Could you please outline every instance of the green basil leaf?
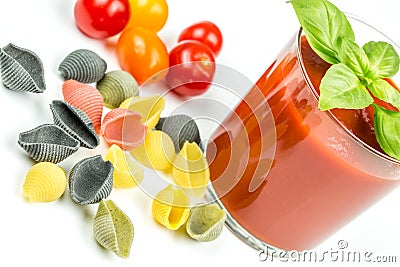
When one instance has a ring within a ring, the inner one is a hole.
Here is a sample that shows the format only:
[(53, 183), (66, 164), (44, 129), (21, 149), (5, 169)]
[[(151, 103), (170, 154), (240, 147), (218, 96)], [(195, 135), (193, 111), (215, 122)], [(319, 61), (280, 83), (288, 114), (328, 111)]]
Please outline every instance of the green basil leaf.
[(400, 160), (400, 112), (396, 112), (385, 109), (377, 105), (374, 105), (375, 110), (374, 115), (374, 128), (377, 140), (379, 144), (385, 153), (394, 158)]
[(362, 48), (358, 44), (351, 40), (345, 38), (339, 37), (338, 40), (338, 45), (340, 46), (339, 57), (340, 61), (345, 64), (352, 69), (355, 74), (359, 77), (363, 77), (368, 75), (370, 71), (370, 67), (369, 60), (366, 54)]
[(340, 11), (336, 6), (325, 0), (310, 0), (306, 1), (302, 0), (292, 0), (290, 1), (295, 11), (299, 21), (306, 35), (308, 41), (313, 49), (322, 59), (331, 64), (335, 64), (340, 62), (338, 55), (339, 48), (337, 42), (338, 38), (341, 37), (345, 38), (351, 41), (355, 41), (354, 33), (349, 22), (343, 12)]
[(368, 88), (373, 95), (379, 99), (391, 104), (400, 110), (400, 92), (391, 85), (386, 81), (382, 79), (377, 79), (372, 82), (372, 83), (368, 85)]
[(334, 108), (361, 109), (366, 107), (373, 103), (373, 99), (366, 88), (362, 84), (359, 79), (347, 65), (340, 63), (330, 67), (321, 81), (320, 88), (319, 108), (322, 110), (326, 110)]
[(391, 44), (384, 42), (376, 42), (372, 41), (367, 43), (363, 46), (363, 50), (364, 50), (369, 60), (371, 67), (372, 71), (376, 78), (381, 78), (392, 77), (398, 72), (399, 68), (400, 61), (399, 56), (394, 48)]

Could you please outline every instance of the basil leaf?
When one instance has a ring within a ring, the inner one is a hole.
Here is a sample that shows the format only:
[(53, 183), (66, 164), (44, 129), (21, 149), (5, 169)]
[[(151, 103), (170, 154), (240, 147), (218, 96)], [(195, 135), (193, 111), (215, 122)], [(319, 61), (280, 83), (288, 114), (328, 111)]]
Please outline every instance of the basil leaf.
[(400, 92), (391, 85), (386, 81), (382, 79), (377, 79), (379, 80), (374, 80), (370, 85), (369, 83), (368, 88), (373, 95), (379, 99), (391, 104), (400, 110)]
[(310, 0), (306, 1), (302, 0), (291, 0), (290, 2), (294, 9), (301, 25), (306, 35), (308, 41), (313, 49), (322, 59), (331, 64), (335, 64), (340, 62), (338, 55), (339, 48), (337, 44), (338, 37), (346, 38), (351, 41), (355, 41), (354, 33), (346, 17), (336, 6), (325, 0)]
[(340, 46), (339, 57), (340, 61), (345, 64), (352, 69), (355, 74), (359, 77), (363, 77), (367, 75), (370, 71), (370, 67), (369, 60), (364, 50), (360, 48), (358, 44), (351, 40), (345, 38), (339, 37), (338, 40), (338, 45)]
[(320, 88), (319, 108), (322, 110), (326, 110), (334, 108), (361, 109), (366, 107), (373, 103), (373, 99), (366, 88), (362, 84), (359, 79), (347, 65), (340, 63), (330, 67), (321, 81)]
[(384, 42), (376, 42), (372, 41), (367, 43), (363, 46), (363, 50), (364, 50), (368, 58), (371, 65), (372, 70), (376, 78), (381, 78), (392, 77), (398, 72), (399, 68), (400, 61), (399, 56), (394, 48), (391, 44)]
[(377, 105), (374, 105), (375, 110), (374, 115), (374, 128), (377, 140), (379, 144), (385, 153), (394, 158), (400, 160), (400, 112), (396, 112), (385, 109)]

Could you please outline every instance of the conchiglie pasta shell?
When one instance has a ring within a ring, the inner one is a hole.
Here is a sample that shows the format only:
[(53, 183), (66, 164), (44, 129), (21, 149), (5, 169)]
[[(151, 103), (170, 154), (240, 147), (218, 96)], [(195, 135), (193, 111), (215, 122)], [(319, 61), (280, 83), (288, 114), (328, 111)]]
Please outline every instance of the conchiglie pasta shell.
[(72, 169), (69, 176), (69, 185), (71, 197), (74, 202), (81, 205), (85, 205), (97, 203), (102, 199), (108, 197), (111, 192), (113, 184), (113, 168), (112, 163), (108, 161), (104, 161), (100, 155), (96, 155), (79, 161)]
[(80, 142), (81, 146), (92, 149), (98, 146), (100, 142), (99, 138), (94, 129), (91, 121), (87, 115), (82, 111), (78, 108), (74, 107), (66, 102), (58, 100), (54, 100), (50, 106), (51, 111), (53, 115), (54, 124), (61, 127), (73, 137)]
[(105, 156), (105, 160), (109, 160), (113, 165), (114, 169), (113, 178), (113, 184), (115, 188), (132, 188), (140, 184), (143, 179), (144, 175), (144, 170), (142, 166), (141, 166), (127, 155), (120, 147), (116, 145), (112, 145), (108, 150)]
[(0, 72), (2, 81), (6, 88), (14, 91), (25, 92), (42, 93), (45, 89), (45, 84), (43, 66), (39, 57), (31, 51), (12, 44), (10, 44), (0, 50)]
[(216, 239), (221, 233), (223, 229), (226, 218), (226, 213), (216, 204), (209, 204), (205, 205), (196, 206), (192, 208), (186, 226), (186, 230), (189, 236), (194, 239), (199, 241), (206, 242), (212, 241)]
[(101, 94), (103, 98), (105, 106), (112, 109), (119, 107), (122, 102), (128, 98), (138, 95), (138, 85), (136, 81), (130, 73), (120, 70), (116, 70), (105, 74), (105, 75), (97, 84), (97, 88)]
[(59, 163), (77, 151), (80, 146), (80, 142), (71, 136), (63, 129), (57, 125), (49, 124), (44, 124), (33, 129), (19, 134), (18, 144), (26, 151), (31, 158), (38, 162), (46, 162)]
[(142, 145), (130, 151), (131, 155), (140, 163), (145, 166), (152, 169), (164, 171), (169, 171), (175, 158), (175, 151), (173, 143), (170, 137), (166, 134), (160, 131), (149, 131)]
[(159, 223), (167, 228), (171, 230), (176, 230), (186, 223), (190, 213), (190, 209), (189, 207), (190, 201), (187, 195), (182, 189), (178, 188), (174, 188), (170, 185), (159, 192), (155, 197), (152, 204), (152, 211), (154, 219)]
[(174, 142), (176, 153), (179, 153), (183, 146), (186, 141), (193, 142), (200, 144), (201, 141), (200, 134), (198, 127), (195, 121), (190, 117), (186, 115), (181, 114), (179, 115), (174, 115), (160, 119), (158, 123), (155, 127), (156, 130), (162, 131), (168, 134)]
[(124, 258), (129, 257), (131, 247), (134, 236), (134, 228), (132, 223), (128, 216), (111, 200), (105, 201), (103, 198), (100, 202), (93, 224), (93, 231), (95, 239), (100, 245), (116, 254), (118, 256)]
[(50, 202), (55, 200), (61, 197), (65, 191), (67, 182), (65, 171), (60, 167), (53, 163), (47, 162), (36, 163), (28, 172), (23, 186), (23, 192), (25, 197), (28, 201), (35, 202)]
[(162, 96), (156, 95), (155, 96), (145, 97), (141, 97), (139, 96), (126, 99), (119, 107), (124, 108), (137, 112), (142, 115), (142, 121), (149, 129), (153, 129), (159, 121), (161, 114), (165, 107), (165, 100)]
[(68, 80), (63, 83), (62, 90), (63, 96), (65, 101), (71, 105), (83, 111), (90, 119), (96, 132), (100, 131), (101, 122), (104, 104), (103, 99), (99, 91), (95, 88), (89, 85), (78, 82), (74, 80)]
[(107, 67), (106, 63), (99, 55), (92, 51), (87, 49), (79, 49), (72, 52), (66, 56), (64, 60), (60, 63), (59, 68), (61, 74), (65, 80), (73, 79), (79, 82), (86, 83), (94, 83), (100, 80), (105, 74)]
[(106, 142), (110, 145), (115, 144), (125, 151), (131, 150), (141, 145), (145, 139), (147, 128), (141, 121), (141, 114), (125, 109), (119, 108), (110, 111), (104, 118), (101, 128), (101, 132)]
[(203, 155), (202, 151), (198, 145), (194, 143), (185, 142), (185, 143), (179, 154), (177, 156), (173, 164), (172, 171), (172, 175), (173, 179), (177, 185), (187, 189), (194, 196), (200, 198), (204, 196), (206, 192), (207, 186), (210, 180), (210, 175), (208, 163)]

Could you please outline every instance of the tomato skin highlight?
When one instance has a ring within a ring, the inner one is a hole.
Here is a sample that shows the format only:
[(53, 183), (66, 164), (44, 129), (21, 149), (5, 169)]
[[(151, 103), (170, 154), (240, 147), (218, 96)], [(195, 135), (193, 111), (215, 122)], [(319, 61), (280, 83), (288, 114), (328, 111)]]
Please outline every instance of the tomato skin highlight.
[(75, 3), (74, 10), (74, 16), (78, 29), (90, 38), (99, 39), (104, 39), (115, 35), (121, 32), (126, 26), (130, 17), (130, 6), (128, 0), (79, 0)]
[(208, 90), (212, 83), (216, 67), (213, 52), (208, 47), (201, 43), (196, 41), (183, 41), (171, 50), (169, 55), (170, 67), (166, 79), (169, 88), (178, 94), (186, 96), (194, 96), (199, 95)]
[(131, 15), (127, 27), (142, 27), (150, 30), (156, 32), (160, 31), (164, 26), (168, 18), (169, 9), (166, 0), (129, 0), (131, 9)]
[(221, 50), (223, 43), (223, 37), (221, 32), (219, 28), (213, 23), (209, 21), (201, 21), (190, 26), (185, 29), (181, 33), (178, 38), (178, 42), (186, 40), (195, 40), (200, 42), (204, 44), (210, 48), (213, 52), (215, 56), (218, 56)]
[(156, 33), (146, 29), (138, 27), (132, 27), (123, 31), (117, 42), (117, 57), (121, 68), (131, 74), (139, 84), (143, 84), (147, 80), (151, 78), (151, 81), (158, 81), (166, 75), (169, 64), (169, 56), (165, 45), (162, 40), (158, 37)]

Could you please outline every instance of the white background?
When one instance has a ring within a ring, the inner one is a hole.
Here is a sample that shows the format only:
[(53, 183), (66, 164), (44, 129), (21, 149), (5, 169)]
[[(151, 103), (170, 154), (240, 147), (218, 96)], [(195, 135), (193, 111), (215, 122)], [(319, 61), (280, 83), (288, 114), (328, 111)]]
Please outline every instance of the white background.
[[(0, 266), (86, 266), (200, 266), (266, 266), (272, 263), (259, 261), (258, 252), (244, 244), (225, 228), (220, 238), (211, 243), (200, 243), (189, 239), (183, 231), (172, 232), (160, 226), (151, 217), (151, 199), (138, 188), (131, 190), (114, 190), (110, 196), (131, 219), (135, 227), (135, 237), (129, 259), (121, 259), (98, 246), (92, 235), (92, 221), (97, 205), (84, 208), (73, 203), (70, 198), (68, 192), (57, 202), (33, 204), (25, 202), (22, 195), (22, 186), (27, 172), (33, 163), (17, 145), (18, 133), (52, 121), (48, 104), (54, 99), (61, 99), (62, 79), (57, 71), (58, 65), (69, 52), (81, 48), (87, 48), (99, 53), (108, 63), (108, 70), (119, 69), (113, 49), (103, 42), (87, 38), (76, 29), (73, 17), (74, 0), (0, 0), (0, 47), (4, 46), (11, 42), (36, 52), (43, 61), (47, 86), (45, 93), (40, 95), (14, 93), (0, 86), (1, 132), (0, 146), (2, 152), (0, 184), (1, 213), (0, 218)], [(210, 20), (216, 23), (223, 32), (225, 43), (217, 62), (238, 70), (254, 82), (267, 68), (281, 48), (299, 27), (291, 6), (283, 0), (258, 0), (244, 1), (222, 0), (169, 0), (169, 20), (160, 35), (170, 50), (176, 43), (177, 36), (184, 27), (201, 20)], [(376, 255), (395, 255), (400, 263), (400, 189), (393, 192), (318, 247), (317, 251), (336, 251), (338, 240), (346, 240), (349, 245), (347, 251), (372, 252)], [(343, 10), (363, 17), (389, 34), (396, 42), (400, 44), (398, 1), (392, 0), (369, 1), (361, 0), (335, 0), (336, 4)], [(103, 153), (107, 147), (103, 144), (93, 152), (83, 149), (61, 164), (68, 172), (73, 164), (83, 157)], [(217, 92), (210, 90), (207, 96), (223, 101), (232, 108), (235, 103)], [(338, 266), (339, 262), (333, 263), (328, 259), (317, 266)], [(275, 258), (273, 266), (285, 266), (290, 263), (281, 263)], [(310, 263), (294, 263), (298, 266), (308, 266)], [(145, 172), (147, 176), (155, 175), (151, 172)]]

